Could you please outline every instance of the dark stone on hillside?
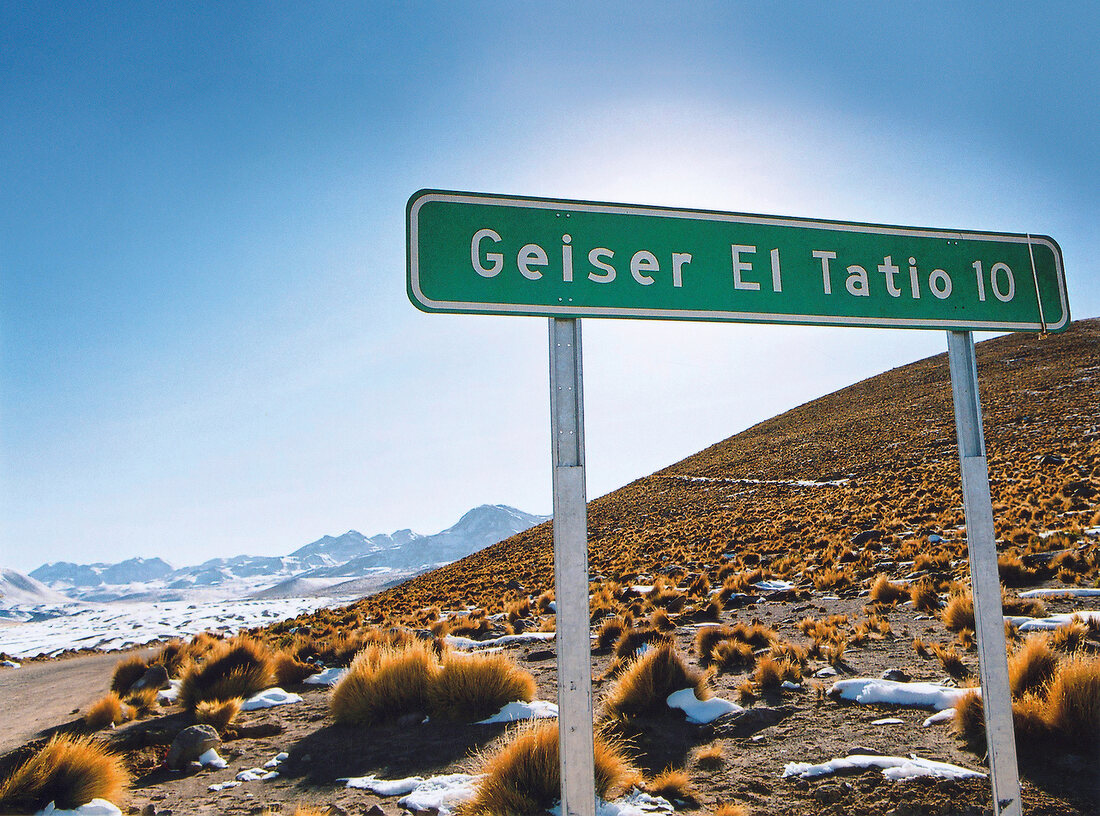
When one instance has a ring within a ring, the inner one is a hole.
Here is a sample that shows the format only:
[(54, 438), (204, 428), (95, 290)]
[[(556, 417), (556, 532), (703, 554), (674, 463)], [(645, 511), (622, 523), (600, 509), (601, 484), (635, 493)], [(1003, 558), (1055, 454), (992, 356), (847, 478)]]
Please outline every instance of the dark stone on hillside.
[(1065, 464), (1065, 459), (1055, 454), (1046, 454), (1039, 460), (1039, 464), (1045, 466), (1059, 466)]
[(821, 804), (833, 804), (839, 801), (843, 795), (843, 791), (839, 786), (832, 784), (825, 784), (815, 789), (812, 795), (815, 800)]
[(847, 752), (846, 756), (861, 755), (877, 756), (881, 753), (874, 749), (864, 746), (857, 745), (849, 748)]
[(525, 587), (519, 580), (515, 579), (511, 579), (506, 583), (505, 588), (506, 590), (525, 591)]
[(911, 676), (901, 669), (891, 668), (882, 673), (881, 678), (885, 680), (900, 682), (910, 682)]
[(148, 688), (161, 689), (169, 687), (169, 679), (167, 669), (161, 664), (154, 664), (149, 666), (143, 675), (131, 685), (130, 690), (137, 691)]
[(204, 723), (187, 727), (178, 733), (170, 746), (166, 761), (167, 767), (172, 770), (182, 770), (208, 750), (217, 746), (221, 741), (216, 730), (211, 726)]
[(768, 707), (757, 707), (729, 717), (723, 717), (719, 723), (712, 728), (715, 736), (723, 737), (730, 736), (740, 737), (749, 736), (768, 727), (775, 725), (793, 714), (795, 710), (794, 706), (784, 705), (772, 708)]
[(524, 655), (523, 660), (530, 662), (536, 662), (544, 660), (553, 659), (556, 655), (555, 651), (543, 649), (545, 650), (536, 650)]
[(858, 533), (850, 539), (850, 543), (854, 546), (861, 546), (869, 542), (878, 540), (882, 538), (883, 534), (882, 530), (872, 529)]

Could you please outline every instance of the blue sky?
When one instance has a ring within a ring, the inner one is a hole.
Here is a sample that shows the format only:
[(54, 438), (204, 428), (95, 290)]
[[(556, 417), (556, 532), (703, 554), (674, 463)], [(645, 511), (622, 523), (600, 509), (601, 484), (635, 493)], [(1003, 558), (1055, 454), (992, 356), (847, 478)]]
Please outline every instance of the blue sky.
[[(241, 552), (284, 553), (325, 533), (442, 529), (476, 503), (508, 503), (533, 512), (550, 512), (546, 326), (542, 319), (423, 315), (408, 304), (404, 288), (404, 205), (414, 190), (430, 187), (1052, 235), (1063, 250), (1074, 317), (1100, 315), (1097, 216), (1100, 193), (1100, 60), (1093, 42), (1100, 18), (1093, 4), (623, 4), (423, 3), (373, 4), (7, 3), (0, 8), (0, 562), (24, 571), (53, 560), (93, 561), (159, 555), (179, 565)], [(896, 365), (944, 350), (943, 333), (592, 321), (584, 325), (589, 494), (599, 495), (801, 402)]]

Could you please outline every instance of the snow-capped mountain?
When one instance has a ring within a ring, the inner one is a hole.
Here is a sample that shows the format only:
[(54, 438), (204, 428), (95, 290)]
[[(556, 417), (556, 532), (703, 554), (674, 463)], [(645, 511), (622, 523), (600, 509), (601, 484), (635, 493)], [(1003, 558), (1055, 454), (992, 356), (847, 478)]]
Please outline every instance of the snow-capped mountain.
[(548, 519), (502, 505), (484, 505), (468, 511), (455, 525), (433, 535), (422, 536), (408, 529), (368, 537), (352, 529), (339, 536), (325, 536), (284, 556), (239, 555), (231, 558), (215, 558), (193, 566), (174, 568), (161, 558), (135, 558), (115, 564), (58, 562), (42, 565), (30, 573), (30, 578), (74, 599), (99, 602), (120, 600), (141, 601), (237, 598), (249, 596), (282, 597), (323, 594), (335, 585), (346, 584), (340, 595), (353, 595), (444, 563), (454, 561)]
[(0, 608), (15, 606), (33, 606), (43, 604), (71, 603), (71, 599), (33, 578), (8, 568), (0, 568)]

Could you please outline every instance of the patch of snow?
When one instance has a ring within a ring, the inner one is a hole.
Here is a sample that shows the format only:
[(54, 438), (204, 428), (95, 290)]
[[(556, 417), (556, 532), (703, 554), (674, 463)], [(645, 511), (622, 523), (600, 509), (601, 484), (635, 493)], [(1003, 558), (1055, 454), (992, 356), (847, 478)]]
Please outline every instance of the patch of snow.
[[(666, 799), (648, 794), (635, 788), (630, 794), (610, 802), (597, 798), (596, 805), (596, 816), (646, 816), (662, 813), (670, 814), (675, 812), (673, 805)], [(548, 811), (555, 816), (561, 816), (561, 806), (560, 802), (555, 806)]]
[(795, 691), (799, 691), (804, 690), (800, 683), (796, 683), (791, 681), (786, 680), (781, 683), (781, 688), (785, 690)]
[(783, 777), (796, 776), (805, 779), (834, 773), (841, 770), (858, 769), (876, 767), (881, 768), (886, 779), (897, 780), (926, 776), (950, 779), (985, 778), (985, 774), (958, 766), (936, 761), (921, 759), (913, 755), (909, 758), (857, 754), (842, 758), (835, 758), (825, 763), (815, 764), (793, 762), (786, 764)]
[(207, 789), (212, 792), (217, 792), (226, 789), (238, 787), (243, 783), (237, 780), (233, 780), (220, 783), (210, 784)]
[(783, 591), (792, 589), (796, 586), (791, 581), (778, 580), (766, 580), (755, 583), (751, 586), (758, 589), (771, 592), (776, 591)]
[(310, 676), (304, 680), (304, 684), (312, 684), (333, 686), (337, 684), (349, 670), (344, 667), (330, 667), (316, 674)]
[(0, 661), (0, 666), (8, 668), (21, 668), (21, 664), (15, 661), (4, 659), (6, 660)]
[(394, 780), (381, 780), (373, 775), (363, 777), (343, 778), (336, 780), (345, 782), (347, 788), (364, 789), (383, 797), (402, 796), (409, 794), (425, 781), (423, 777), (417, 776)]
[(551, 702), (539, 700), (529, 702), (517, 701), (506, 704), (494, 715), (475, 724), (485, 724), (504, 723), (525, 720), (548, 718), (556, 718), (558, 714), (558, 706)]
[(175, 703), (178, 697), (182, 683), (182, 681), (177, 679), (169, 679), (169, 688), (159, 690), (157, 694), (157, 703), (161, 705), (169, 705)]
[(282, 705), (302, 702), (303, 698), (298, 694), (285, 691), (278, 687), (274, 687), (260, 692), (242, 703), (240, 710), (245, 711), (264, 709)]
[(883, 725), (904, 724), (904, 721), (898, 718), (883, 718), (874, 720), (870, 723), (873, 725)]
[(289, 758), (289, 754), (286, 752), (281, 752), (272, 759), (265, 763), (263, 767), (266, 769), (272, 769), (276, 768), (284, 761)]
[(1006, 616), (1006, 620), (1017, 626), (1020, 632), (1053, 630), (1071, 623), (1075, 616), (1086, 622), (1091, 621), (1100, 624), (1100, 611), (1090, 610), (1084, 610), (1071, 613), (1054, 614), (1044, 618), (1032, 618), (1024, 616)]
[(415, 811), (436, 811), (439, 816), (451, 816), (453, 808), (472, 799), (476, 790), (476, 784), (482, 779), (482, 775), (452, 774), (429, 778), (423, 781), (405, 796), (398, 801), (399, 806)]
[(666, 699), (668, 707), (681, 709), (686, 713), (688, 722), (699, 724), (708, 723), (727, 713), (741, 713), (745, 708), (726, 700), (717, 697), (701, 701), (696, 697), (694, 689), (688, 688), (670, 694)]
[(205, 767), (211, 767), (217, 769), (223, 769), (227, 767), (228, 763), (222, 758), (218, 754), (214, 748), (210, 748), (198, 757), (198, 762)]
[(34, 618), (18, 626), (0, 627), (0, 650), (17, 659), (42, 654), (54, 656), (68, 649), (87, 648), (102, 651), (117, 650), (158, 640), (172, 640), (206, 631), (229, 634), (304, 614), (335, 603), (330, 598), (289, 598), (285, 599), (239, 600), (203, 602), (173, 601), (100, 604), (78, 603), (34, 607)]
[(952, 720), (956, 712), (956, 708), (947, 708), (932, 715), (925, 719), (922, 724), (922, 727), (928, 727), (931, 725), (938, 723)]
[(552, 640), (556, 637), (556, 632), (531, 632), (519, 634), (509, 635), (480, 641), (460, 636), (447, 635), (444, 639), (448, 645), (458, 649), (480, 649), (533, 642), (540, 642)]
[(82, 816), (121, 816), (121, 810), (110, 802), (97, 798), (73, 809), (58, 809), (54, 802), (50, 802), (44, 809), (38, 812), (35, 816), (64, 816), (68, 814), (78, 814)]
[(863, 704), (888, 704), (932, 707), (938, 711), (954, 707), (958, 700), (968, 693), (973, 692), (980, 694), (980, 688), (965, 689), (924, 682), (901, 682), (872, 678), (856, 678), (835, 682), (829, 690), (828, 695)]
[(1058, 588), (1043, 588), (1031, 590), (1019, 593), (1020, 598), (1030, 598), (1050, 596), (1058, 596), (1063, 595), (1075, 597), (1095, 597), (1100, 596), (1100, 588), (1076, 587), (1067, 587)]
[(238, 773), (235, 777), (237, 781), (243, 782), (258, 781), (267, 781), (277, 778), (279, 775), (277, 771), (267, 771), (261, 768), (252, 768)]

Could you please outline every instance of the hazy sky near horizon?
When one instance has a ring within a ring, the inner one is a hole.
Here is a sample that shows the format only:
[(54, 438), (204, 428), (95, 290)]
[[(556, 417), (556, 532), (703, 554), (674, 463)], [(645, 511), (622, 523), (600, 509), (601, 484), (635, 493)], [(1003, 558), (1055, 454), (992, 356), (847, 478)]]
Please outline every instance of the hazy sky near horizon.
[[(1073, 317), (1099, 315), (1100, 61), (1094, 41), (1100, 22), (1096, 4), (756, 3), (6, 3), (0, 4), (0, 565), (28, 571), (47, 561), (113, 561), (156, 554), (179, 566), (238, 553), (282, 554), (325, 534), (440, 530), (478, 503), (505, 503), (539, 514), (551, 512), (546, 323), (545, 319), (423, 315), (405, 297), (404, 203), (424, 187), (1052, 235), (1063, 249)], [(808, 399), (945, 348), (943, 332), (779, 327), (584, 320), (588, 494), (594, 498)]]

